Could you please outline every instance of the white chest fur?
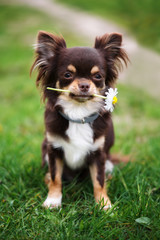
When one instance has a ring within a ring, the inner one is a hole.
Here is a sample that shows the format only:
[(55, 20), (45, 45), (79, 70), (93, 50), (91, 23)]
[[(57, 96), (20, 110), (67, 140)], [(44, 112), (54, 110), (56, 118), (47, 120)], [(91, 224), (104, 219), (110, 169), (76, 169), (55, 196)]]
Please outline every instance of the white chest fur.
[(69, 127), (66, 132), (67, 136), (69, 137), (69, 141), (65, 141), (65, 140), (59, 137), (57, 137), (51, 136), (48, 132), (47, 134), (47, 138), (49, 142), (51, 142), (54, 148), (62, 148), (64, 152), (65, 156), (66, 164), (72, 169), (76, 169), (81, 167), (86, 164), (85, 163), (85, 158), (88, 153), (92, 151), (96, 151), (98, 148), (103, 146), (104, 142), (104, 137), (99, 138), (98, 140), (94, 142), (93, 139), (93, 131), (90, 125), (88, 124), (81, 124), (69, 122)]
[(84, 166), (85, 156), (92, 150), (93, 146), (93, 132), (89, 124), (78, 124), (69, 122), (69, 127), (67, 131), (67, 135), (68, 135), (70, 140), (70, 144), (68, 144), (67, 148), (64, 149), (65, 153), (66, 160), (69, 167), (73, 168), (73, 169), (81, 167), (83, 164)]

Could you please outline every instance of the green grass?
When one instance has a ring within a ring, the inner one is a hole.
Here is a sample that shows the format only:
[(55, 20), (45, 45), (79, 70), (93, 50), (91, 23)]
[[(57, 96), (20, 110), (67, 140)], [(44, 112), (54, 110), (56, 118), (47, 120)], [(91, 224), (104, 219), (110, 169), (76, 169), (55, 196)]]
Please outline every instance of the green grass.
[(77, 1), (71, 0), (58, 0), (66, 4), (69, 4), (81, 9), (101, 16), (105, 18), (110, 19), (121, 25), (126, 27), (138, 40), (141, 44), (149, 47), (159, 52), (160, 54), (160, 20), (159, 16), (160, 8), (160, 1), (148, 0), (136, 0), (132, 1), (124, 0), (98, 0), (100, 1), (94, 0), (75, 0)]
[(79, 239), (123, 239), (158, 239), (160, 234), (160, 158), (159, 153), (160, 147), (160, 121), (159, 102), (151, 98), (142, 91), (124, 86), (118, 86), (119, 95), (117, 107), (113, 114), (116, 133), (116, 142), (113, 152), (119, 152), (123, 154), (131, 154), (135, 161), (128, 163), (125, 167), (117, 166), (114, 171), (112, 179), (107, 181), (108, 193), (113, 204), (113, 208), (107, 212), (101, 211), (94, 202), (91, 182), (89, 178), (80, 183), (75, 181), (68, 185), (64, 184), (63, 193), (63, 206), (61, 210), (45, 210), (41, 206), (47, 195), (47, 189), (44, 183), (44, 176), (47, 169), (41, 169), (40, 145), (43, 138), (43, 113), (44, 107), (40, 103), (39, 94), (35, 87), (35, 76), (30, 80), (29, 75), (29, 69), (33, 59), (33, 51), (31, 46), (35, 41), (36, 32), (40, 29), (56, 32), (62, 31), (70, 45), (84, 44), (79, 39), (62, 29), (57, 22), (38, 12), (25, 7), (11, 7), (1, 6), (0, 25), (0, 45), (1, 51), (0, 58), (1, 62), (0, 69), (0, 108), (1, 112), (0, 123), (0, 233), (0, 239), (62, 239), (66, 240)]

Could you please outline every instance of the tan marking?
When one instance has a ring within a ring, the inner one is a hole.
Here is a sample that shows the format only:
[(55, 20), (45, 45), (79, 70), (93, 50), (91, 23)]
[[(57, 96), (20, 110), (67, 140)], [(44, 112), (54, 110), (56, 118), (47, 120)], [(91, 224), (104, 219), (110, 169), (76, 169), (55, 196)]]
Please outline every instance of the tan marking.
[(102, 207), (104, 207), (105, 210), (109, 208), (111, 205), (111, 203), (108, 196), (107, 197), (105, 182), (103, 187), (101, 187), (101, 186), (97, 179), (97, 173), (98, 175), (97, 168), (96, 164), (92, 164), (89, 168), (92, 181), (94, 190), (94, 195), (96, 202), (100, 203)]
[(53, 136), (55, 135), (53, 135), (48, 132), (46, 133), (46, 137), (48, 141), (48, 142), (53, 143), (54, 142), (56, 138)]
[(92, 75), (100, 71), (98, 67), (99, 66), (95, 66), (91, 69), (91, 73)]
[(51, 179), (51, 175), (48, 171), (48, 173), (46, 173), (45, 178), (44, 180), (46, 185), (48, 185), (50, 183)]
[(71, 63), (70, 65), (68, 65), (67, 69), (72, 72), (75, 73), (76, 71), (75, 65), (74, 67)]
[(51, 178), (49, 183), (48, 186), (49, 190), (48, 195), (48, 197), (53, 198), (57, 198), (61, 196), (62, 194), (62, 181), (61, 177), (62, 179), (63, 164), (61, 160), (60, 159), (56, 159), (56, 172), (54, 182)]
[(70, 91), (76, 95), (80, 94), (79, 93), (79, 89), (78, 85), (79, 83), (78, 79), (76, 79), (70, 84), (69, 89)]
[(102, 136), (97, 139), (96, 140), (94, 143), (94, 145), (98, 148), (102, 149), (104, 146), (105, 138), (106, 137)]
[(59, 81), (57, 81), (56, 85), (56, 89), (57, 87), (59, 90), (60, 86)]

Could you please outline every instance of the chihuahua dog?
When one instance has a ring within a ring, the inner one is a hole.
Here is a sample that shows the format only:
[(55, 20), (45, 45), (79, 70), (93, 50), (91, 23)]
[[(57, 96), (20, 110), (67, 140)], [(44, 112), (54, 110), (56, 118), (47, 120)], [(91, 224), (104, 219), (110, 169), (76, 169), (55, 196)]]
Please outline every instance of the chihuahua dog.
[[(36, 58), (31, 68), (31, 72), (37, 67), (38, 73), (36, 84), (41, 87), (43, 99), (45, 100), (45, 112), (44, 116), (45, 126), (45, 137), (42, 146), (42, 153), (43, 165), (47, 160), (49, 165), (50, 178), (48, 184), (49, 191), (46, 199), (43, 204), (43, 207), (52, 208), (61, 206), (62, 200), (62, 176), (69, 168), (71, 172), (76, 172), (88, 169), (92, 180), (95, 200), (106, 210), (110, 207), (111, 203), (106, 191), (105, 180), (105, 167), (106, 161), (110, 159), (110, 149), (114, 142), (114, 134), (112, 121), (110, 112), (104, 109), (104, 99), (92, 95), (97, 94), (104, 95), (107, 90), (113, 85), (123, 64), (127, 65), (128, 57), (122, 46), (122, 37), (119, 33), (106, 34), (95, 39), (95, 44), (93, 48), (87, 47), (79, 47), (67, 48), (64, 38), (40, 30), (38, 37), (38, 42), (36, 45)], [(56, 92), (47, 89), (47, 87), (69, 90), (68, 92)]]

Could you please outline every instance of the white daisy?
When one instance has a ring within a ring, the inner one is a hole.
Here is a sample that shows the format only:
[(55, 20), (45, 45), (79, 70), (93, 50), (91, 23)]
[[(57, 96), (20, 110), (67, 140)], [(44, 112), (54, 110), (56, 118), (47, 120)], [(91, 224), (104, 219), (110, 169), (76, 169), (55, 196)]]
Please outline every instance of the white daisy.
[(114, 105), (117, 101), (117, 95), (118, 93), (117, 88), (113, 89), (114, 88), (109, 88), (107, 93), (106, 91), (105, 93), (106, 97), (105, 102), (105, 106), (104, 106), (107, 111), (113, 112), (114, 108)]

